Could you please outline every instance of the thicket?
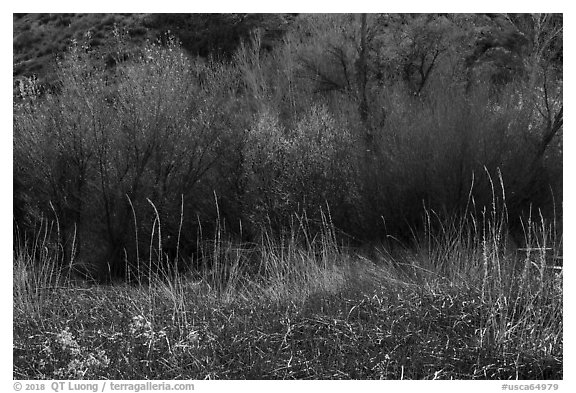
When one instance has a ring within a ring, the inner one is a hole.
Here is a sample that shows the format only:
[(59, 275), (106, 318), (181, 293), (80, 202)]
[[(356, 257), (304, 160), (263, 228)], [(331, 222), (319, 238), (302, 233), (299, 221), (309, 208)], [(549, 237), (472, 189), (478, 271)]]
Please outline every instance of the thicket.
[[(309, 230), (329, 222), (341, 240), (351, 244), (397, 239), (404, 243), (422, 229), (424, 208), (442, 217), (461, 216), (473, 224), (497, 199), (511, 231), (521, 235), (521, 216), (540, 209), (544, 217), (562, 217), (562, 18), (555, 15), (493, 17), (418, 15), (316, 15), (298, 17), (279, 45), (263, 50), (258, 31), (227, 61), (206, 60), (188, 55), (173, 38), (139, 48), (127, 47), (120, 37), (113, 68), (87, 43), (73, 45), (58, 65), (59, 92), (39, 94), (33, 80), (20, 84), (20, 97), (14, 102), (14, 215), (17, 237), (26, 237), (41, 221), (55, 220), (54, 247), (62, 247), (65, 261), (101, 278), (128, 275), (126, 268), (149, 260), (161, 265), (169, 261), (188, 269), (190, 260), (201, 261), (202, 240), (223, 234), (242, 242), (256, 242), (263, 233), (281, 233), (299, 223)], [(502, 183), (505, 191), (495, 199), (493, 183)]]

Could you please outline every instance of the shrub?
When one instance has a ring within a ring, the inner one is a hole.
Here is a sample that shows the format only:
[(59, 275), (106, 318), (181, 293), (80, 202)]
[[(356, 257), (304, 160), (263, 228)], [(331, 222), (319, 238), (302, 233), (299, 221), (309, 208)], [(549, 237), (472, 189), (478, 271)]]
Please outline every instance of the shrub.
[[(165, 237), (165, 250), (153, 250), (156, 260), (161, 261), (170, 247), (174, 247), (179, 229), (181, 203), (184, 199), (189, 219), (210, 217), (210, 213), (202, 210), (213, 197), (216, 169), (235, 128), (243, 126), (239, 113), (233, 110), (234, 73), (222, 65), (190, 61), (174, 41), (164, 48), (152, 44), (133, 54), (111, 75), (94, 63), (89, 47), (75, 45), (59, 66), (60, 94), (47, 96), (44, 100), (27, 99), (15, 107), (15, 130), (14, 134), (16, 173), (40, 210), (46, 210), (51, 200), (66, 238), (79, 237), (78, 258), (90, 260), (91, 264), (100, 267), (100, 275), (123, 274), (124, 260), (135, 261), (138, 254), (143, 257), (151, 240), (140, 238), (136, 244), (134, 222), (142, 227), (140, 233), (152, 233), (151, 228), (156, 226), (158, 235)], [(158, 216), (149, 204), (148, 199), (158, 208)]]
[(338, 126), (326, 106), (313, 106), (297, 123), (294, 128), (286, 130), (279, 124), (278, 115), (267, 111), (262, 113), (248, 133), (244, 151), (244, 177), (246, 184), (246, 205), (248, 209), (248, 219), (255, 227), (266, 225), (270, 219), (274, 229), (278, 230), (289, 223), (293, 214), (305, 214), (314, 221), (321, 224), (321, 212), (329, 210), (335, 212), (338, 224), (344, 224), (346, 209), (353, 205), (357, 190), (354, 176), (356, 169), (353, 153), (353, 139), (347, 130)]
[[(501, 173), (509, 215), (515, 219), (523, 212), (527, 212), (530, 204), (542, 208), (552, 205), (551, 183), (557, 186), (552, 194), (562, 194), (558, 189), (559, 172), (543, 171), (535, 152), (539, 139), (539, 123), (533, 112), (534, 107), (530, 102), (521, 104), (523, 90), (510, 88), (498, 93), (492, 92), (487, 84), (467, 91), (460, 84), (447, 81), (443, 84), (432, 84), (424, 97), (411, 96), (401, 88), (388, 90), (381, 103), (388, 108), (385, 124), (375, 131), (374, 148), (370, 160), (366, 161), (364, 198), (368, 209), (367, 220), (383, 230), (381, 216), (388, 224), (387, 230), (397, 234), (401, 231), (411, 238), (409, 227), (416, 229), (419, 225), (421, 208), (425, 206), (443, 214), (463, 213), (471, 196), (479, 211), (492, 204), (494, 183), (499, 183), (498, 177)], [(540, 180), (534, 182), (536, 175)]]
[(14, 52), (17, 53), (28, 47), (29, 47), (36, 43), (40, 41), (40, 37), (32, 31), (28, 30), (21, 33), (15, 37), (13, 44)]

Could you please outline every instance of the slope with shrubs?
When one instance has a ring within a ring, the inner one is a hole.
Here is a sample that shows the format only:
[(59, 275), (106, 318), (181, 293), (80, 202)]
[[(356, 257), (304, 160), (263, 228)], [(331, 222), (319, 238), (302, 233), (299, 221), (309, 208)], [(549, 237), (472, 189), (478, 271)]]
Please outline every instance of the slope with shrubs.
[(78, 13), (56, 14), (36, 14), (14, 13), (13, 18), (13, 60), (14, 94), (18, 95), (17, 86), (19, 81), (29, 77), (37, 77), (42, 90), (58, 90), (59, 85), (54, 60), (65, 54), (69, 46), (75, 41), (82, 41), (88, 34), (92, 47), (104, 54), (107, 65), (111, 67), (115, 65), (115, 60), (109, 48), (114, 46), (114, 28), (127, 32), (127, 40), (130, 46), (138, 47), (148, 40), (163, 39), (169, 34), (177, 37), (186, 51), (191, 54), (205, 57), (230, 58), (241, 41), (249, 36), (251, 30), (258, 28), (265, 32), (265, 46), (272, 47), (280, 39), (290, 24), (294, 16), (283, 14), (136, 14), (129, 13), (115, 14), (86, 14)]
[[(562, 75), (551, 49), (561, 34), (556, 16), (538, 16), (531, 44), (507, 45), (516, 35), (496, 28), (490, 44), (501, 52), (466, 53), (475, 31), (489, 22), (464, 16), (397, 16), (299, 15), (281, 45), (265, 49), (258, 30), (225, 61), (190, 56), (174, 38), (134, 47), (116, 29), (112, 55), (93, 50), (89, 41), (73, 45), (57, 65), (59, 91), (43, 92), (34, 78), (21, 83), (14, 107), (14, 167), (15, 245), (14, 250), (15, 378), (511, 378), (562, 378), (562, 276), (555, 273), (562, 254)], [(524, 66), (514, 77), (503, 75), (498, 63), (521, 59)], [(93, 309), (103, 310), (99, 320), (86, 314)], [(508, 21), (519, 29), (527, 26), (512, 17)], [(386, 34), (403, 38), (394, 46)], [(115, 67), (108, 67), (105, 56), (113, 56)]]

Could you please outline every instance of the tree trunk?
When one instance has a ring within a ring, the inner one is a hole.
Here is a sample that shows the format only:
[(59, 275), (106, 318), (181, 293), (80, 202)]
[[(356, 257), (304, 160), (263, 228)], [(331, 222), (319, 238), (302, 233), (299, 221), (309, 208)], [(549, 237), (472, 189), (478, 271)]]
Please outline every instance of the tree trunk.
[(359, 52), (359, 57), (357, 63), (358, 86), (359, 94), (359, 113), (362, 123), (366, 130), (366, 136), (367, 144), (370, 145), (372, 141), (372, 136), (371, 131), (368, 126), (368, 108), (366, 88), (367, 84), (367, 55), (366, 51), (367, 41), (367, 16), (365, 13), (360, 15), (361, 21), (361, 29), (360, 33), (361, 37)]

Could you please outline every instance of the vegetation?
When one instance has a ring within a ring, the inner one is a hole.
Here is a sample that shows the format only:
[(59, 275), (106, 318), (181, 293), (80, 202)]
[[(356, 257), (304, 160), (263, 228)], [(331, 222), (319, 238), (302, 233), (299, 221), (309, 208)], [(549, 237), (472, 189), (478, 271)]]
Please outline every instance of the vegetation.
[(13, 18), (13, 40), (15, 93), (17, 93), (17, 81), (36, 75), (44, 88), (53, 89), (58, 83), (54, 60), (63, 55), (74, 40), (81, 41), (87, 32), (91, 34), (90, 45), (104, 54), (109, 65), (115, 61), (108, 48), (114, 44), (113, 30), (116, 28), (126, 32), (127, 38), (131, 45), (140, 46), (148, 40), (154, 41), (165, 38), (167, 34), (175, 35), (189, 53), (205, 57), (230, 58), (241, 40), (247, 39), (253, 29), (259, 28), (263, 30), (265, 46), (271, 47), (281, 36), (294, 17), (287, 15), (261, 14), (93, 14), (71, 13), (67, 14), (22, 14), (14, 13)]
[[(15, 258), (14, 295), (14, 377), (20, 379), (142, 379), (336, 379), (562, 379), (562, 276), (547, 267), (546, 246), (551, 245), (553, 229), (535, 221), (528, 228), (536, 250), (521, 259), (504, 249), (500, 226), (489, 220), (477, 225), (482, 235), (460, 232), (458, 223), (446, 224), (443, 234), (420, 239), (416, 250), (404, 250), (392, 256), (383, 249), (374, 249), (371, 258), (337, 247), (330, 227), (306, 246), (299, 246), (299, 238), (310, 236), (296, 229), (278, 244), (265, 237), (256, 249), (260, 264), (257, 276), (249, 271), (255, 250), (243, 249), (217, 235), (213, 243), (205, 246), (215, 264), (195, 275), (158, 275), (148, 284), (129, 282), (108, 287), (74, 283), (56, 262), (61, 258), (56, 249), (50, 255), (42, 237), (30, 241)], [(39, 254), (41, 265), (33, 258)]]
[[(75, 41), (54, 65), (54, 83), (39, 78), (17, 78), (14, 106), (14, 378), (80, 378), (99, 379), (301, 378), (462, 379), (495, 378), (562, 379), (562, 273), (557, 267), (562, 255), (562, 17), (557, 15), (458, 15), (403, 15), (195, 16), (136, 16), (146, 22), (136, 35), (173, 23), (176, 36), (161, 34), (159, 41), (134, 42), (118, 23), (110, 29), (105, 50), (94, 43), (94, 31)], [(199, 44), (200, 25), (205, 33), (224, 23), (247, 36), (241, 41)], [(14, 34), (20, 49), (33, 45)]]

